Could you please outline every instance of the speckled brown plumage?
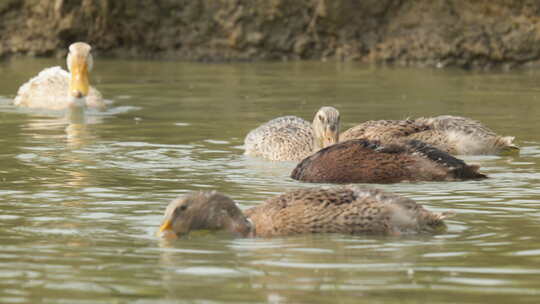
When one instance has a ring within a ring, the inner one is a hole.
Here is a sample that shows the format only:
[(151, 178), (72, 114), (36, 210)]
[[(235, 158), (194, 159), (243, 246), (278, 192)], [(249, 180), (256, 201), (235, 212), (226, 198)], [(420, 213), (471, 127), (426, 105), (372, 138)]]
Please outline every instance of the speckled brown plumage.
[(478, 166), (470, 165), (446, 153), (420, 141), (413, 140), (400, 144), (383, 145), (376, 141), (359, 139), (343, 142), (323, 149), (308, 157), (298, 164), (291, 174), (292, 179), (309, 182), (332, 183), (392, 183), (406, 181), (445, 181), (487, 178), (482, 174), (477, 172)]
[(444, 115), (442, 116), (402, 120), (386, 120), (368, 121), (360, 124), (347, 130), (340, 135), (340, 141), (346, 141), (352, 139), (362, 139), (377, 140), (386, 144), (415, 139), (420, 140), (448, 153), (455, 155), (495, 154), (520, 150), (513, 143), (514, 137), (506, 136), (500, 136), (479, 122), (468, 118), (456, 116)]
[(294, 190), (269, 199), (261, 205), (246, 210), (243, 216), (232, 200), (224, 195), (214, 192), (193, 193), (172, 202), (167, 208), (161, 231), (168, 231), (180, 236), (197, 229), (225, 230), (237, 236), (255, 236), (264, 237), (319, 233), (374, 234), (393, 235), (439, 231), (445, 228), (443, 220), (447, 214), (432, 213), (410, 199), (394, 194), (375, 189), (363, 188), (350, 185), (330, 188), (309, 188)]
[(264, 124), (250, 131), (244, 140), (245, 154), (275, 161), (298, 161), (306, 157), (319, 149), (338, 142), (340, 120), (338, 110), (332, 107), (321, 107), (316, 114), (311, 124), (303, 119), (295, 116), (287, 116), (275, 118)]

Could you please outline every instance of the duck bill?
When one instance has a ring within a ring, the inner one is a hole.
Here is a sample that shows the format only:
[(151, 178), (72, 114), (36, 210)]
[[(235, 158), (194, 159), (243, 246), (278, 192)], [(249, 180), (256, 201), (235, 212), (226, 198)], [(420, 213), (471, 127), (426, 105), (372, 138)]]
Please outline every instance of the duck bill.
[(75, 97), (80, 98), (87, 96), (89, 91), (88, 68), (86, 61), (83, 57), (78, 57), (78, 56), (73, 59), (71, 66), (71, 75), (70, 86), (69, 90), (71, 96)]
[(330, 131), (326, 131), (322, 139), (322, 147), (326, 147), (334, 144), (338, 142), (338, 135), (336, 132)]
[(160, 234), (164, 232), (165, 231), (172, 231), (172, 221), (170, 220), (165, 220), (161, 226), (160, 227), (159, 232)]

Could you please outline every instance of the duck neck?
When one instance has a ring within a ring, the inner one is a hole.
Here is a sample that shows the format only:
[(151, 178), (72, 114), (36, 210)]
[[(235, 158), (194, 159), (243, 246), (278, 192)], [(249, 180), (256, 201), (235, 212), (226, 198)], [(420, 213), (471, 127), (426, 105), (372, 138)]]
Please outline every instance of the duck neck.
[(246, 217), (246, 216), (242, 214), (236, 218), (231, 218), (224, 223), (224, 228), (232, 234), (236, 236), (243, 237), (251, 237), (255, 236), (255, 228), (251, 220)]
[(324, 148), (323, 139), (322, 135), (318, 130), (315, 125), (315, 121), (313, 124), (314, 137), (313, 135), (313, 152), (316, 152), (323, 148)]

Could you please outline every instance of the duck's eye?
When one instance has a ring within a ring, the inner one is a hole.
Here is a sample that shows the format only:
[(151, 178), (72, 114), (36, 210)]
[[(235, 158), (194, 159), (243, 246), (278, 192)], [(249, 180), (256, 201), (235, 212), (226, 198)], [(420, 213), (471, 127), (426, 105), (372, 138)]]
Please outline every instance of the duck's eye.
[(187, 209), (188, 206), (186, 205), (182, 205), (178, 207), (174, 210), (174, 213), (178, 215), (179, 214)]

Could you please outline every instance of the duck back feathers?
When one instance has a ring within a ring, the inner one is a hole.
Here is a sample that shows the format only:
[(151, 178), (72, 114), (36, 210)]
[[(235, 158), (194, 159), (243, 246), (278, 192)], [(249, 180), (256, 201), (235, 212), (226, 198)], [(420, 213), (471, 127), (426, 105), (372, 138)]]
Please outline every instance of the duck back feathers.
[[(56, 66), (45, 69), (20, 87), (13, 102), (14, 106), (20, 106), (24, 107), (45, 109), (57, 111), (64, 110), (68, 107), (68, 101), (69, 82), (71, 77), (69, 73), (60, 67)], [(96, 109), (101, 111), (105, 109), (107, 105), (99, 91), (93, 87), (90, 87), (86, 102), (87, 107)]]
[[(417, 123), (429, 125), (435, 134), (429, 137), (440, 139), (441, 143), (437, 146), (448, 147), (449, 153), (464, 155), (487, 154), (495, 154), (519, 150), (519, 148), (513, 143), (514, 137), (510, 136), (500, 136), (490, 129), (478, 121), (465, 117), (446, 115), (427, 118), (422, 117), (415, 120)], [(424, 140), (429, 134), (421, 134), (413, 135), (412, 138), (423, 140), (429, 143), (429, 140)]]
[(477, 172), (478, 167), (468, 165), (464, 162), (444, 152), (417, 140), (408, 141), (403, 144), (394, 144), (384, 145), (377, 141), (360, 139), (343, 142), (323, 149), (308, 157), (298, 164), (291, 174), (292, 179), (309, 182), (334, 183), (391, 183), (405, 181), (442, 181), (487, 178), (482, 174)]
[(420, 140), (434, 146), (439, 149), (451, 154), (458, 155), (495, 154), (518, 150), (518, 147), (513, 144), (514, 137), (508, 136), (500, 136), (479, 122), (473, 119), (456, 116), (444, 115), (442, 116), (402, 120), (388, 120), (368, 121), (347, 130), (340, 135), (341, 141), (362, 138), (372, 140), (378, 140), (386, 144), (414, 139)]
[(325, 188), (311, 188), (294, 190), (272, 198), (259, 206), (246, 210), (245, 214), (254, 223), (257, 236), (267, 236), (321, 233), (371, 234), (386, 234), (395, 235), (405, 233), (415, 233), (425, 231), (435, 231), (443, 226), (444, 214), (431, 213), (413, 201), (407, 198), (375, 189), (367, 189), (350, 185), (341, 187)]
[(398, 139), (402, 139), (417, 133), (427, 131), (432, 129), (429, 125), (415, 122), (415, 120), (406, 119), (408, 120), (373, 120), (364, 122), (343, 132), (340, 136), (340, 141), (346, 141), (352, 139), (361, 139), (361, 138), (380, 141), (385, 143), (389, 143)]
[(303, 119), (295, 116), (286, 116), (273, 119), (266, 123), (249, 132), (245, 139), (245, 154), (265, 158), (271, 160), (299, 160), (304, 158), (313, 152), (313, 141), (314, 135), (312, 127), (310, 123)]
[(316, 112), (312, 124), (295, 116), (288, 116), (276, 118), (268, 122), (249, 132), (245, 139), (245, 154), (264, 158), (276, 161), (298, 161), (304, 158), (323, 147), (337, 143), (339, 138), (339, 130), (340, 118), (338, 109), (328, 106), (323, 106)]

